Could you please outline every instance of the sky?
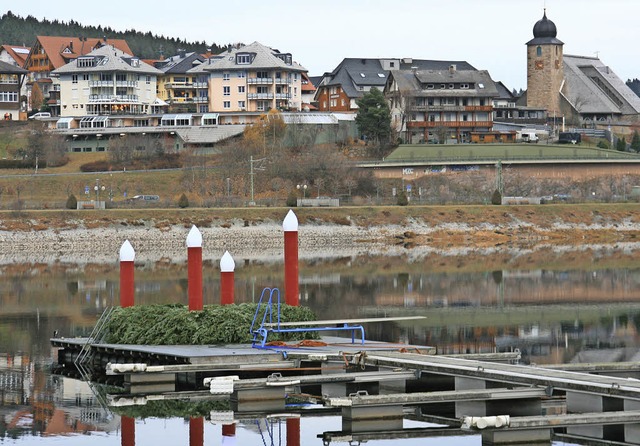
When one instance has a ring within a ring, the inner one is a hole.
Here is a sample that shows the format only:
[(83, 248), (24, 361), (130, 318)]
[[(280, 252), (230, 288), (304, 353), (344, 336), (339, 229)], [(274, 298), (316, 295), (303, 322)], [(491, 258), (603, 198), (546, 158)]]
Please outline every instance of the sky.
[(238, 42), (248, 44), (256, 41), (289, 54), (315, 77), (331, 71), (345, 58), (403, 58), (466, 61), (478, 69), (487, 70), (495, 81), (501, 81), (510, 89), (526, 89), (526, 43), (533, 38), (532, 27), (541, 17), (546, 6), (547, 17), (555, 23), (566, 54), (598, 57), (624, 81), (640, 77), (640, 28), (637, 24), (640, 14), (640, 0), (324, 0), (319, 2), (244, 0), (238, 4), (214, 1), (190, 0), (185, 3), (163, 0), (110, 0), (106, 2), (81, 2), (66, 0), (20, 0), (13, 3), (1, 13), (11, 10), (15, 15), (65, 21), (74, 20), (84, 25), (107, 26), (120, 31), (129, 29), (193, 41), (225, 45)]

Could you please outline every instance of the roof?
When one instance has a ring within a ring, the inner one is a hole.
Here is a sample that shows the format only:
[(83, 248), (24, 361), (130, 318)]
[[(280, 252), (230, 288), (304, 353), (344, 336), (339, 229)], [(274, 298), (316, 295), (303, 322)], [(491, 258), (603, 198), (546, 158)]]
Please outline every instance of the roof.
[[(239, 48), (233, 47), (219, 55), (208, 59), (206, 63), (201, 66), (202, 70), (209, 71), (238, 70), (245, 70), (249, 69), (254, 70), (263, 68), (267, 69), (282, 68), (283, 70), (304, 72), (306, 69), (293, 60), (290, 53), (282, 53), (278, 50), (263, 45), (258, 42), (255, 42), (249, 45), (241, 46)], [(236, 63), (236, 54), (248, 53), (251, 57), (250, 63), (246, 64), (240, 64)], [(289, 65), (283, 58), (290, 57), (291, 62)]]
[(512, 101), (516, 99), (516, 96), (504, 85), (502, 81), (496, 81), (495, 84), (498, 94), (500, 99)]
[(158, 75), (163, 73), (161, 71), (126, 53), (109, 45), (99, 48), (84, 56), (88, 58), (92, 57), (96, 59), (96, 66), (86, 66), (78, 67), (78, 63), (69, 63), (55, 70), (53, 74), (83, 73), (92, 72), (129, 72), (141, 74), (147, 74)]
[(361, 97), (364, 93), (364, 88), (361, 91), (360, 87), (376, 87), (381, 90), (384, 88), (389, 72), (395, 72), (399, 70), (386, 70), (383, 66), (383, 62), (397, 62), (398, 69), (403, 70), (415, 69), (420, 70), (448, 70), (451, 65), (455, 65), (458, 70), (476, 70), (473, 66), (463, 61), (447, 61), (425, 60), (407, 58), (401, 59), (385, 58), (387, 59), (345, 58), (332, 72), (324, 75), (321, 83), (315, 86), (340, 86), (347, 96), (351, 98)]
[[(499, 93), (494, 82), (486, 70), (457, 70), (453, 71), (447, 70), (395, 70), (390, 73), (397, 85), (399, 91), (412, 91), (417, 96), (423, 96), (423, 95), (443, 97), (475, 97), (479, 96), (488, 97), (498, 97)], [(440, 84), (459, 84), (461, 83), (468, 83), (470, 88), (464, 89), (459, 88), (455, 89), (444, 89), (438, 88), (426, 90), (425, 86), (429, 84), (440, 86)]]
[(200, 144), (215, 143), (243, 133), (246, 125), (223, 125), (225, 126), (207, 127), (199, 127), (195, 126), (189, 127), (172, 127), (185, 144)]
[(564, 55), (564, 70), (565, 84), (561, 92), (579, 114), (618, 114), (627, 115), (640, 113), (640, 98), (607, 66), (595, 57)]
[(18, 66), (23, 67), (30, 52), (30, 48), (28, 47), (12, 45), (2, 45), (0, 48), (5, 51), (11, 56)]
[(154, 66), (166, 74), (182, 74), (198, 65), (202, 64), (205, 60), (203, 56), (194, 52), (176, 55), (169, 57), (161, 61), (157, 61), (152, 65)]
[(133, 53), (125, 40), (117, 39), (83, 38), (59, 36), (37, 36), (37, 43), (32, 47), (32, 51), (39, 45), (44, 50), (55, 69), (60, 68), (71, 60), (79, 56), (88, 54), (97, 48), (107, 45), (114, 47), (125, 53), (132, 55)]
[(11, 74), (25, 74), (29, 73), (29, 71), (22, 68), (3, 61), (0, 61), (0, 73)]

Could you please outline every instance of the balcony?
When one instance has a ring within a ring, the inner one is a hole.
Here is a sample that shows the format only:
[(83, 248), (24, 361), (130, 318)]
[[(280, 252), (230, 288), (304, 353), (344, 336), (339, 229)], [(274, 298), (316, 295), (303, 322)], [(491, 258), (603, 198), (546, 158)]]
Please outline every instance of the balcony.
[(194, 84), (193, 82), (193, 87), (196, 88), (208, 88), (208, 82), (195, 82)]
[(166, 83), (165, 86), (166, 89), (189, 89), (193, 88), (194, 84), (189, 82), (180, 82), (178, 83), (175, 82), (171, 83)]
[(465, 106), (465, 111), (472, 112), (492, 112), (493, 110), (493, 106)]
[(289, 85), (291, 84), (291, 80), (287, 78), (275, 78), (275, 83), (281, 85)]
[(473, 128), (478, 127), (489, 128), (493, 126), (493, 121), (413, 121), (408, 123), (408, 127), (419, 128), (435, 128), (439, 127), (456, 128)]
[(411, 107), (411, 111), (418, 111), (441, 112), (461, 112), (465, 111), (465, 106), (441, 105), (415, 105)]
[(250, 100), (270, 100), (274, 99), (274, 94), (272, 93), (249, 93), (246, 97)]
[(287, 100), (291, 99), (291, 94), (289, 93), (276, 93), (275, 98), (279, 100)]
[(124, 87), (137, 88), (138, 86), (138, 82), (136, 81), (116, 81), (116, 87)]
[(14, 78), (0, 78), (0, 84), (18, 84), (18, 79)]
[(209, 99), (208, 97), (194, 97), (193, 99), (195, 103), (208, 103)]
[(248, 84), (273, 84), (273, 78), (269, 77), (265, 78), (248, 78), (246, 79)]
[(139, 102), (139, 95), (89, 95), (89, 103), (135, 103)]
[(89, 87), (113, 87), (114, 85), (114, 81), (104, 81), (100, 80), (102, 81), (89, 81)]

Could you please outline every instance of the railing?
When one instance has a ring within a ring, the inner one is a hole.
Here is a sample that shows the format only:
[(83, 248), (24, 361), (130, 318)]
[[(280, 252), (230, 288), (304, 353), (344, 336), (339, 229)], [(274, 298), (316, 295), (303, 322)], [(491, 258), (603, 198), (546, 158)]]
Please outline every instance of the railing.
[(139, 102), (139, 95), (89, 95), (89, 102), (94, 102), (92, 103), (99, 102)]
[(460, 112), (465, 111), (465, 106), (437, 105), (439, 106), (431, 105), (415, 105), (411, 107), (411, 111), (423, 111), (446, 112)]
[(464, 107), (465, 111), (473, 112), (474, 111), (482, 111), (489, 112), (493, 111), (493, 106), (466, 106)]
[(269, 77), (265, 78), (248, 78), (246, 79), (248, 84), (273, 84), (273, 78)]
[(287, 78), (280, 78), (276, 77), (275, 79), (275, 83), (278, 84), (282, 84), (289, 85), (291, 84), (291, 80)]
[(128, 87), (137, 88), (138, 86), (138, 82), (136, 81), (116, 81), (116, 86), (119, 87)]
[(18, 84), (18, 80), (16, 79), (12, 79), (0, 78), (0, 84)]
[(193, 88), (194, 84), (189, 82), (181, 82), (183, 83), (177, 82), (173, 82), (171, 83), (166, 83), (165, 86), (167, 89), (186, 88)]
[(194, 84), (193, 82), (193, 87), (196, 88), (208, 88), (208, 83), (206, 82), (195, 82)]
[(249, 93), (247, 96), (249, 100), (270, 100), (274, 98), (274, 94), (272, 93)]
[(114, 81), (89, 81), (89, 87), (113, 87), (114, 85)]
[(429, 128), (446, 127), (493, 127), (493, 121), (413, 121), (406, 124), (409, 127), (425, 127)]
[(278, 99), (291, 99), (291, 94), (287, 93), (276, 93), (275, 98)]

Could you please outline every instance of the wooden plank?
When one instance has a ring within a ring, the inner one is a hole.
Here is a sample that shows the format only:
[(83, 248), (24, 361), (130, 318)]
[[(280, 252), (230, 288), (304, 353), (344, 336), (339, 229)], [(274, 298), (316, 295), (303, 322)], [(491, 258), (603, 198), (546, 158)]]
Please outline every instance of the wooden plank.
[(328, 320), (306, 321), (295, 322), (265, 323), (264, 322), (263, 327), (292, 326), (328, 325), (349, 324), (358, 324), (374, 322), (403, 321), (425, 319), (425, 316), (410, 316), (408, 317), (368, 318), (360, 319), (350, 319)]

